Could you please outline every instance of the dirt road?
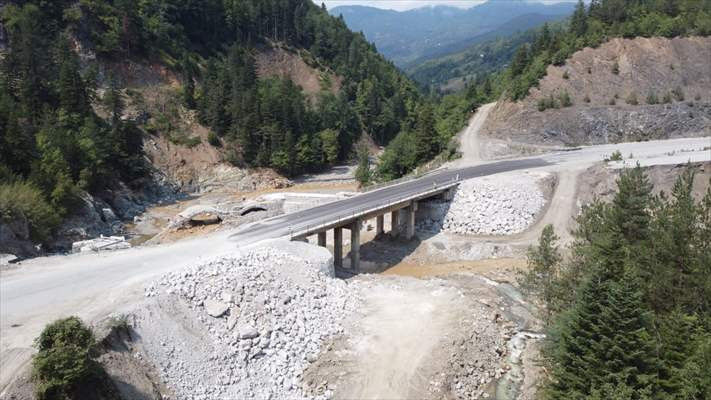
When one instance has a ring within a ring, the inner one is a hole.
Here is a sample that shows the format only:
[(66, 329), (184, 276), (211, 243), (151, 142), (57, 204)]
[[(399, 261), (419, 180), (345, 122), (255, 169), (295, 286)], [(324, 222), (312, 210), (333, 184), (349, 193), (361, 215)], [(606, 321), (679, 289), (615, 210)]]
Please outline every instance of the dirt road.
[(378, 287), (368, 294), (367, 307), (364, 311), (365, 317), (360, 323), (360, 330), (355, 337), (352, 356), (355, 360), (355, 367), (352, 374), (335, 393), (335, 398), (354, 398), (363, 399), (386, 398), (419, 398), (426, 392), (429, 382), (430, 371), (437, 370), (436, 362), (432, 358), (441, 342), (454, 327), (458, 317), (463, 312), (462, 307), (464, 302), (458, 299), (458, 291), (451, 287), (435, 287), (414, 281), (404, 283), (405, 288)]
[(457, 136), (460, 143), (459, 149), (463, 156), (453, 164), (458, 167), (461, 167), (474, 164), (482, 160), (480, 149), (479, 132), (490, 112), (497, 103), (490, 103), (481, 106), (475, 114), (470, 120), (468, 126)]

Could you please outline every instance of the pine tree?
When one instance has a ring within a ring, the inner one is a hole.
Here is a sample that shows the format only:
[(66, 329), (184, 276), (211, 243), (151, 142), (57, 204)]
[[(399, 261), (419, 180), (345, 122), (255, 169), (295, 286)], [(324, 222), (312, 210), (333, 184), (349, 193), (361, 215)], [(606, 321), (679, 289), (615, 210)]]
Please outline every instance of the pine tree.
[(439, 152), (437, 133), (434, 126), (435, 122), (432, 107), (428, 104), (424, 104), (419, 110), (414, 135), (417, 150), (416, 155), (418, 161), (421, 162), (430, 160), (430, 159)]
[(522, 273), (519, 279), (519, 283), (524, 292), (530, 293), (541, 299), (547, 307), (549, 317), (552, 310), (552, 304), (556, 295), (556, 281), (558, 278), (558, 272), (562, 258), (558, 247), (556, 243), (559, 238), (555, 233), (553, 226), (549, 224), (545, 226), (539, 239), (539, 243), (537, 247), (530, 246), (527, 254), (528, 270)]
[(570, 31), (577, 36), (582, 36), (586, 33), (587, 29), (587, 17), (586, 13), (585, 6), (582, 0), (579, 0), (577, 4), (574, 12), (571, 18), (570, 27)]
[(613, 280), (601, 270), (590, 276), (582, 289), (580, 297), (572, 309), (561, 317), (554, 333), (549, 353), (553, 362), (552, 379), (546, 390), (547, 399), (565, 399), (600, 398), (601, 394), (625, 391), (630, 399), (644, 399), (657, 389), (657, 377), (659, 362), (653, 340), (648, 330), (650, 315), (643, 302), (641, 294), (629, 273)]

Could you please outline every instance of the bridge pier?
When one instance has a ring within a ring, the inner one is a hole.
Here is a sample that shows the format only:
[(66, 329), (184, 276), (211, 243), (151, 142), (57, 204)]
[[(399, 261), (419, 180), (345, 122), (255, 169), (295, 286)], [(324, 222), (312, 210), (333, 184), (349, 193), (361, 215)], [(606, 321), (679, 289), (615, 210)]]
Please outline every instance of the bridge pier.
[(323, 232), (318, 232), (318, 246), (322, 247), (326, 247), (327, 239), (326, 234), (327, 236), (327, 232), (325, 231)]
[(405, 240), (409, 240), (413, 238), (415, 233), (415, 217), (417, 209), (417, 201), (412, 201), (409, 206), (404, 209), (405, 211), (404, 232), (403, 232)]
[(343, 267), (343, 257), (342, 253), (343, 251), (342, 228), (337, 226), (334, 230), (334, 266), (337, 270)]
[(357, 219), (350, 225), (351, 239), (351, 272), (355, 274), (359, 273), (360, 269), (360, 238), (361, 220)]
[(376, 217), (376, 236), (384, 233), (384, 215), (380, 215)]
[(398, 236), (399, 228), (399, 220), (400, 210), (396, 210), (391, 212), (391, 235), (394, 237)]

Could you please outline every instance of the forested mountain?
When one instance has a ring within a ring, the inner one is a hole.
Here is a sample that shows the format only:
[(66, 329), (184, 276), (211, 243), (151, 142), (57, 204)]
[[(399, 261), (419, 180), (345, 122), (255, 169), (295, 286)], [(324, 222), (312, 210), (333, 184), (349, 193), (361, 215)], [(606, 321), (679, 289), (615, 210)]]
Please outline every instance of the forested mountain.
[[(525, 15), (537, 15), (545, 20), (555, 20), (569, 15), (573, 8), (573, 3), (567, 2), (547, 4), (524, 0), (503, 1), (491, 0), (480, 5), (467, 9), (443, 6), (419, 8), (401, 12), (361, 6), (339, 6), (330, 10), (332, 15), (342, 15), (349, 27), (354, 31), (362, 31), (368, 40), (374, 42), (380, 52), (400, 66), (411, 66), (414, 61), (421, 62), (432, 57), (439, 56), (446, 52), (454, 52), (470, 46), (473, 39), (488, 32), (503, 28), (514, 18)], [(531, 25), (517, 28), (526, 30)]]
[(470, 80), (500, 71), (508, 65), (516, 51), (522, 44), (533, 43), (540, 28), (524, 30), (528, 27), (535, 27), (546, 22), (546, 18), (536, 15), (526, 15), (512, 20), (503, 27), (472, 39), (468, 46), (465, 50), (448, 54), (442, 57), (427, 60), (420, 63), (414, 63), (406, 71), (415, 81), (424, 86), (449, 91), (460, 89)]
[[(151, 167), (144, 156), (142, 145), (145, 135), (159, 135), (171, 128), (166, 116), (153, 115), (149, 124), (122, 118), (129, 94), (108, 67), (127, 61), (164, 67), (180, 79), (183, 108), (195, 110), (199, 120), (211, 130), (210, 144), (224, 146), (231, 162), (243, 165), (272, 167), (287, 175), (320, 168), (350, 155), (352, 145), (364, 131), (383, 145), (400, 132), (414, 127), (420, 97), (414, 85), (377, 52), (361, 35), (350, 32), (344, 22), (307, 0), (146, 0), (6, 1), (2, 8), (2, 61), (0, 77), (0, 177), (0, 211), (4, 222), (20, 217), (29, 221), (35, 240), (46, 239), (58, 220), (71, 213), (82, 191), (94, 192), (146, 176)], [(315, 101), (306, 97), (300, 88), (286, 78), (259, 78), (256, 73), (255, 54), (277, 45), (295, 52), (316, 67), (342, 79), (341, 90), (336, 94), (324, 90)], [(28, 200), (39, 204), (28, 206)]]

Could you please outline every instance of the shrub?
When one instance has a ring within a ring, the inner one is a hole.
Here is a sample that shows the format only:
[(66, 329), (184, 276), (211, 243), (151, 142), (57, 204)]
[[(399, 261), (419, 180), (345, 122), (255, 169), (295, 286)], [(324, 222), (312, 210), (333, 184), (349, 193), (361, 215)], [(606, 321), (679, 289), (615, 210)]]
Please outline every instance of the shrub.
[(208, 134), (208, 143), (213, 146), (216, 147), (220, 147), (223, 145), (222, 144), (218, 136), (214, 132), (210, 131)]
[(619, 161), (623, 160), (623, 156), (621, 152), (619, 150), (615, 150), (611, 155), (610, 157), (605, 159), (605, 161)]
[(0, 220), (7, 222), (17, 219), (26, 219), (29, 226), (31, 239), (38, 242), (46, 241), (50, 236), (53, 229), (59, 224), (60, 220), (56, 212), (43, 195), (41, 191), (32, 184), (22, 181), (11, 181), (10, 183), (0, 184)]
[(628, 96), (626, 100), (626, 103), (632, 105), (636, 105), (640, 104), (638, 102), (637, 96), (635, 92), (631, 92)]
[(612, 98), (609, 102), (608, 104), (611, 105), (616, 105), (616, 99), (614, 98)]
[(547, 97), (543, 98), (538, 101), (537, 107), (540, 112), (544, 111), (551, 108), (559, 108), (559, 105), (557, 101), (553, 96), (554, 95), (550, 95)]
[(569, 107), (573, 105), (573, 103), (567, 91), (563, 91), (563, 92), (559, 94), (559, 97), (560, 103), (562, 107)]
[(667, 92), (663, 97), (661, 102), (664, 104), (668, 104), (671, 103), (672, 99), (672, 97), (671, 93)]
[(701, 100), (701, 96), (700, 94), (696, 94), (694, 98), (696, 101), (700, 101)]
[(95, 343), (93, 333), (76, 317), (65, 318), (47, 325), (35, 342), (38, 352), (32, 362), (32, 378), (36, 384), (36, 395), (38, 400), (75, 398), (79, 389), (84, 385), (88, 386), (101, 370), (100, 366), (92, 357), (92, 349)]
[(676, 88), (672, 90), (672, 94), (676, 100), (677, 101), (684, 101), (685, 97), (683, 90), (679, 87), (676, 87)]
[(659, 99), (657, 97), (655, 93), (650, 91), (646, 99), (646, 103), (649, 104), (657, 104), (659, 103)]
[(567, 80), (569, 79), (569, 75), (567, 70), (565, 71), (564, 72), (562, 76), (563, 79)]
[(591, 68), (592, 67), (587, 67), (587, 73), (590, 74), (592, 73)]
[(584, 102), (586, 103), (590, 103), (591, 101), (588, 95), (585, 95), (583, 99)]
[(615, 62), (612, 67), (611, 72), (615, 75), (619, 75), (619, 66), (618, 62)]

